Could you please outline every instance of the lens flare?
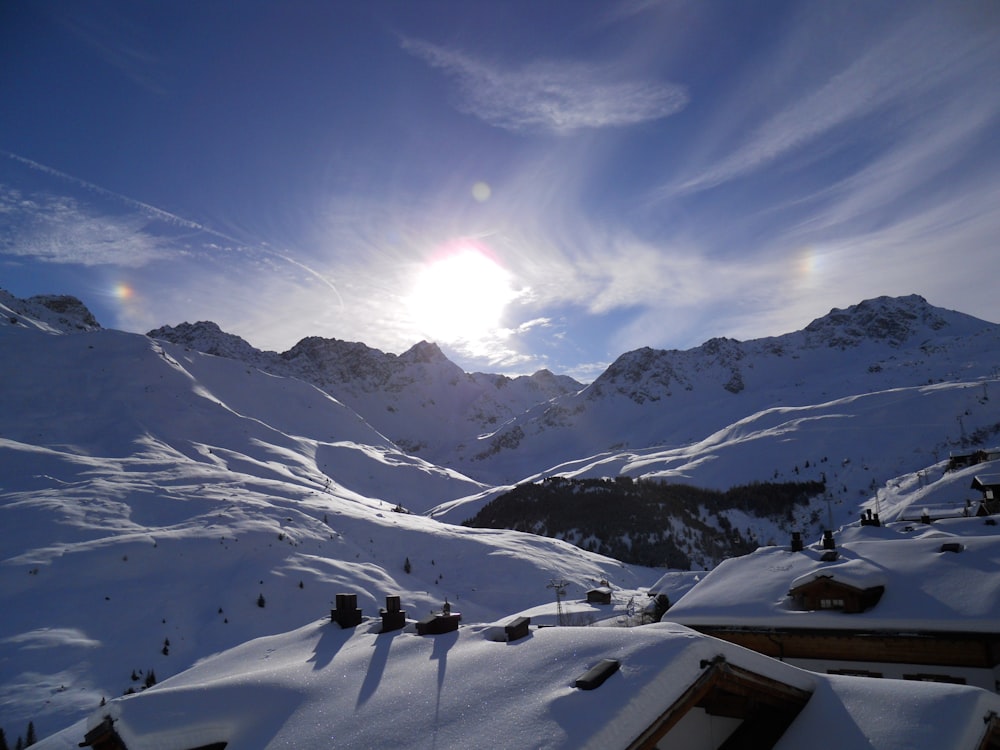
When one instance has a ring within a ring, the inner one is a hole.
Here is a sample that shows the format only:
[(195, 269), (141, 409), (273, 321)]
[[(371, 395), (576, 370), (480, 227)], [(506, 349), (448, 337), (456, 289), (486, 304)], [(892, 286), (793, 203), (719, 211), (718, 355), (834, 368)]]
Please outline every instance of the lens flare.
[(472, 195), (475, 200), (481, 203), (486, 202), (491, 197), (491, 189), (488, 183), (480, 181), (475, 183), (472, 188)]
[(125, 302), (130, 300), (134, 297), (135, 293), (133, 288), (124, 282), (119, 282), (114, 286), (113, 291), (114, 296), (119, 300)]

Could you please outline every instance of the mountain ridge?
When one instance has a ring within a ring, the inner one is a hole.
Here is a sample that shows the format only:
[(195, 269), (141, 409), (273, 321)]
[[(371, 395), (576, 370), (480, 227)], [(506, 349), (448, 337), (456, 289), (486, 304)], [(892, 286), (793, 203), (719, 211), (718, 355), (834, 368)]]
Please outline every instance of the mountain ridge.
[[(816, 319), (801, 331), (743, 342), (718, 337), (688, 351), (642, 348), (619, 356), (594, 382), (580, 392), (562, 396), (511, 421), (484, 442), (474, 454), (463, 453), (451, 465), (487, 481), (510, 481), (512, 477), (503, 455), (516, 450), (560, 461), (627, 448), (679, 445), (695, 441), (742, 418), (768, 408), (814, 404), (861, 393), (954, 380), (996, 378), (1000, 349), (1000, 325), (929, 305), (921, 296), (913, 295), (900, 298), (879, 297)], [(533, 465), (538, 472), (547, 468), (541, 460)]]
[[(129, 673), (153, 668), (162, 680), (212, 653), (325, 616), (336, 593), (356, 592), (366, 612), (376, 612), (388, 594), (399, 594), (410, 617), (421, 617), (447, 599), (471, 622), (487, 622), (552, 600), (551, 580), (565, 580), (574, 598), (607, 579), (626, 600), (663, 574), (551, 539), (509, 530), (457, 527), (511, 483), (482, 481), (462, 471), (462, 462), (436, 463), (412, 454), (374, 422), (385, 413), (420, 440), (430, 424), (450, 440), (469, 433), (481, 379), (501, 395), (522, 380), (456, 373), (428, 344), (384, 380), (381, 369), (335, 395), (299, 377), (278, 376), (248, 362), (133, 333), (87, 327), (84, 311), (73, 304), (30, 308), (8, 296), (1, 298), (0, 527), (5, 530), (0, 579), (0, 643), (0, 714), (22, 724), (33, 717), (43, 735), (134, 686)], [(600, 399), (591, 387), (549, 400), (522, 392), (523, 413), (474, 438), (462, 457), (522, 432), (477, 466), (524, 483), (557, 476), (576, 478), (622, 477), (716, 488), (767, 479), (777, 482), (825, 481), (827, 495), (793, 507), (790, 518), (767, 519), (748, 502), (717, 511), (700, 503), (689, 512), (701, 525), (765, 542), (780, 541), (794, 528), (815, 539), (818, 529), (857, 521), (859, 510), (876, 509), (886, 518), (909, 519), (923, 505), (961, 514), (976, 467), (948, 472), (948, 453), (991, 441), (1000, 431), (996, 410), (997, 326), (954, 323), (959, 336), (916, 315), (908, 339), (886, 325), (887, 337), (840, 349), (824, 331), (809, 333), (825, 345), (808, 351), (786, 339), (752, 345), (721, 338), (672, 361), (672, 374), (658, 368), (660, 354), (650, 349), (630, 356), (650, 363), (607, 378)], [(712, 567), (720, 554), (672, 519), (667, 530), (694, 567)], [(233, 351), (245, 351), (239, 341), (206, 324), (195, 331)], [(724, 387), (737, 366), (746, 387), (736, 393)], [(430, 422), (430, 414), (455, 417), (453, 424)], [(653, 396), (638, 404), (629, 387)]]

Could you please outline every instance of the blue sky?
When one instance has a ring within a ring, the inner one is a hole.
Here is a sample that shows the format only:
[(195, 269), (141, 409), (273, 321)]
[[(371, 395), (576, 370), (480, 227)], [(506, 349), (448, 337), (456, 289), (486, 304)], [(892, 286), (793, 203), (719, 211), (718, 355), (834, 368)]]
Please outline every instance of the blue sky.
[(210, 319), (261, 348), (284, 350), (308, 334), (341, 338), (399, 353), (422, 339), (435, 340), (464, 369), (520, 373), (547, 367), (588, 381), (621, 353), (642, 346), (686, 349), (716, 335), (747, 339), (793, 331), (833, 309), (879, 295), (922, 294), (932, 303), (1000, 322), (996, 277), (1000, 208), (1000, 9), (996, 2), (718, 2), (712, 1), (532, 2), (88, 2), (41, 0), (0, 5), (0, 286), (16, 294), (71, 293), (86, 301), (104, 326), (143, 332), (160, 325)]

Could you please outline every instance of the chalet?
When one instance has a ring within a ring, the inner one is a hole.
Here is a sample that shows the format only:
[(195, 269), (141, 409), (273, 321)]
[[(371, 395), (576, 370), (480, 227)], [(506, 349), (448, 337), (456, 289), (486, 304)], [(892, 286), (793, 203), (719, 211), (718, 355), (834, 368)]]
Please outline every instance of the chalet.
[(989, 460), (989, 454), (983, 450), (978, 450), (971, 453), (957, 454), (950, 455), (947, 468), (948, 471), (953, 471), (982, 463)]
[(608, 605), (612, 603), (612, 589), (605, 583), (586, 592), (586, 602), (593, 604)]
[(725, 561), (673, 605), (663, 618), (797, 665), (824, 672), (964, 683), (1000, 692), (1000, 535), (980, 518), (954, 518), (923, 525), (853, 526), (841, 531), (836, 560), (824, 561), (829, 552), (816, 543), (794, 552), (792, 547), (764, 547), (746, 556)]
[[(511, 643), (494, 634), (501, 625), (464, 626), (448, 636), (416, 637), (410, 625), (394, 637), (379, 636), (379, 620), (371, 618), (346, 630), (320, 621), (286, 634), (253, 641), (200, 662), (195, 667), (141, 693), (109, 702), (93, 714), (83, 745), (103, 750), (183, 750), (231, 747), (462, 747), (483, 743), (505, 747), (582, 748), (592, 750), (692, 750), (793, 749), (816, 744), (846, 750), (927, 747), (948, 750), (995, 750), (1000, 742), (1000, 697), (970, 686), (939, 684), (908, 685), (892, 680), (870, 680), (812, 673), (668, 622), (641, 627), (549, 627)], [(100, 744), (112, 736), (117, 744)]]
[(885, 589), (884, 578), (878, 570), (866, 565), (862, 562), (854, 560), (837, 565), (833, 565), (809, 572), (792, 582), (789, 595), (801, 610), (838, 610), (847, 613), (858, 613), (869, 609), (877, 604)]
[(970, 488), (982, 492), (982, 499), (976, 513), (977, 517), (1000, 514), (1000, 474), (982, 474), (974, 477)]

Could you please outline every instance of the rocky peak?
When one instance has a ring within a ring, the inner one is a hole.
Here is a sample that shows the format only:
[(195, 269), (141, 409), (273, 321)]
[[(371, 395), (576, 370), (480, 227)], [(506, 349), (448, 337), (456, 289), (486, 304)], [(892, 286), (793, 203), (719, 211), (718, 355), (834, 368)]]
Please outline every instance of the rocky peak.
[(281, 359), (296, 368), (296, 372), (306, 379), (322, 387), (358, 381), (358, 385), (366, 389), (381, 387), (391, 375), (392, 370), (390, 361), (396, 357), (359, 342), (350, 342), (337, 339), (312, 336), (303, 339), (289, 350), (281, 354)]
[(399, 360), (403, 363), (408, 364), (424, 364), (450, 362), (436, 343), (421, 341), (399, 356)]
[(856, 346), (865, 340), (881, 341), (897, 348), (922, 330), (938, 331), (947, 326), (949, 322), (922, 297), (914, 294), (902, 297), (882, 297), (866, 300), (842, 310), (834, 307), (827, 315), (813, 321), (803, 329), (811, 338), (832, 347), (845, 347)]
[(199, 321), (195, 323), (184, 322), (176, 326), (165, 326), (149, 331), (146, 335), (151, 338), (168, 341), (203, 353), (251, 362), (260, 356), (261, 352), (239, 336), (225, 332), (215, 323), (210, 321)]
[(26, 323), (21, 318), (31, 319), (30, 325), (57, 332), (70, 333), (100, 330), (101, 326), (89, 309), (78, 298), (68, 295), (38, 295), (22, 300), (3, 290), (0, 290), (0, 304), (12, 313), (7, 316), (6, 322), (13, 325)]

